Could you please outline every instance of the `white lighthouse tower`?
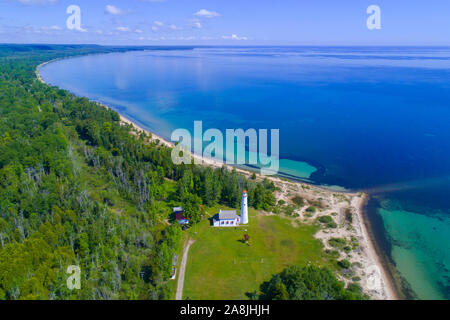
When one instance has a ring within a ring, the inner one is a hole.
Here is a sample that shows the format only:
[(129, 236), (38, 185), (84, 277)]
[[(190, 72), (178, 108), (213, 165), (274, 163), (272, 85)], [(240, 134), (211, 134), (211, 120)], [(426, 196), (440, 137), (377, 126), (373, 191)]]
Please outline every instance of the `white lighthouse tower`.
[(240, 220), (241, 218), (240, 224), (248, 224), (248, 199), (246, 190), (243, 191), (243, 192), (241, 204), (241, 215)]

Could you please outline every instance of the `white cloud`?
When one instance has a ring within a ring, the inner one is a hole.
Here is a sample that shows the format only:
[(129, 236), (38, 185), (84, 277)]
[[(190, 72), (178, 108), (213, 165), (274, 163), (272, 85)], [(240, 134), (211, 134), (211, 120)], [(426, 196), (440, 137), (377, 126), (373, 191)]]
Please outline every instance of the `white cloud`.
[(162, 27), (164, 24), (162, 22), (158, 21), (154, 21), (154, 24), (159, 27)]
[(187, 37), (179, 37), (178, 40), (185, 40), (187, 41), (192, 40), (196, 40), (196, 37), (194, 36), (189, 36)]
[(202, 9), (200, 10), (194, 14), (195, 16), (205, 18), (211, 18), (218, 17), (221, 15), (218, 13), (213, 11), (209, 11), (205, 9)]
[(58, 26), (54, 25), (52, 26), (42, 26), (41, 29), (45, 31), (55, 31), (62, 30), (62, 28)]
[(128, 27), (126, 27), (120, 26), (122, 27), (117, 27), (116, 30), (122, 32), (129, 32), (132, 30)]
[(136, 28), (135, 33), (143, 33), (143, 30), (139, 29), (137, 29)]
[(112, 5), (106, 5), (105, 10), (106, 13), (113, 15), (121, 15), (125, 13), (124, 11), (119, 8)]
[(199, 19), (193, 19), (191, 20), (192, 26), (193, 28), (202, 29), (203, 26)]
[(173, 24), (172, 24), (168, 27), (172, 30), (179, 30), (182, 28), (180, 28)]
[(157, 31), (158, 29), (158, 27), (154, 26), (153, 25), (151, 29), (154, 31)]
[(229, 40), (248, 40), (248, 38), (246, 37), (242, 37), (235, 35), (237, 34), (233, 34), (230, 36), (222, 36), (222, 39)]

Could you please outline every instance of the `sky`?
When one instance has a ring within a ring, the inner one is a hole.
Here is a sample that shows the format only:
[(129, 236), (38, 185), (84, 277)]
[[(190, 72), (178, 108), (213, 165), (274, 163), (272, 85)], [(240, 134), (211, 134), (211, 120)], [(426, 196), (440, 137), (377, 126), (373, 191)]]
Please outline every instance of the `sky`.
[[(117, 45), (450, 45), (450, 0), (226, 0), (8, 0), (0, 0), (0, 43), (63, 43)], [(380, 28), (371, 30), (367, 26), (367, 21), (371, 14), (366, 13), (370, 5), (376, 5), (380, 10)], [(74, 4), (80, 8), (80, 27), (71, 29), (67, 28), (67, 20), (72, 15), (67, 13), (67, 8)]]

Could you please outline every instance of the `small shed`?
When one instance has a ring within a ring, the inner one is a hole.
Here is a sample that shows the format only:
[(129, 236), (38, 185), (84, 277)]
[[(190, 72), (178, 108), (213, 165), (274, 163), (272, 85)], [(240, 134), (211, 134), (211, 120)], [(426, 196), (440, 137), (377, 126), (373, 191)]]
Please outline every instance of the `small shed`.
[(173, 213), (174, 211), (176, 221), (181, 225), (185, 225), (189, 224), (189, 219), (185, 217), (184, 218), (183, 211), (182, 207), (174, 207), (173, 209)]

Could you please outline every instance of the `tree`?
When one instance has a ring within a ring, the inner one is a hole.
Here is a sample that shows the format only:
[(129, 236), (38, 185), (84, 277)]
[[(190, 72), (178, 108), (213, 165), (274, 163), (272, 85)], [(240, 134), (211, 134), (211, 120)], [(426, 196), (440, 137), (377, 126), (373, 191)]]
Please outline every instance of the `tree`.
[(292, 266), (287, 268), (280, 273), (273, 276), (268, 282), (264, 282), (260, 288), (260, 299), (265, 300), (277, 300), (281, 299), (288, 300), (345, 300), (366, 299), (367, 297), (353, 287), (346, 289), (343, 283), (337, 280), (334, 274), (327, 268), (321, 268), (313, 266), (304, 267)]
[(183, 207), (184, 215), (192, 222), (199, 222), (201, 219), (202, 214), (201, 203), (201, 199), (196, 195), (189, 193), (185, 198), (183, 202)]

